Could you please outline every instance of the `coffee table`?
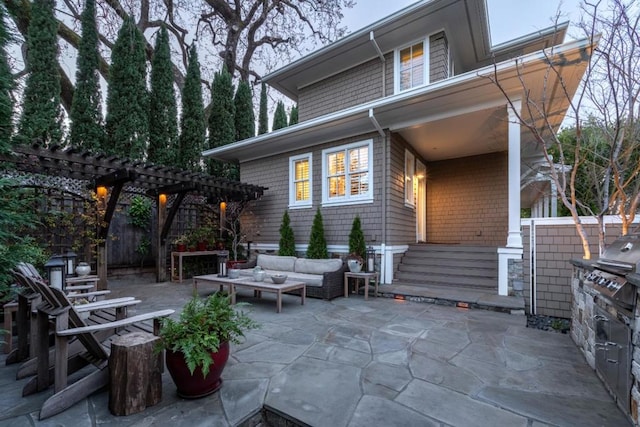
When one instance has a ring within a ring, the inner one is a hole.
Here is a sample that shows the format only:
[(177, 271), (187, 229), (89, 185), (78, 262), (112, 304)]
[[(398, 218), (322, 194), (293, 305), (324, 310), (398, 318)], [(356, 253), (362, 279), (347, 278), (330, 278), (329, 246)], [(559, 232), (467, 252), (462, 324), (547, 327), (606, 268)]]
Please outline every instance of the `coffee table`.
[(220, 277), (216, 274), (194, 276), (193, 281), (194, 291), (197, 291), (198, 284), (210, 284), (219, 285), (221, 290), (227, 285), (231, 299), (231, 303), (236, 304), (236, 288), (241, 288), (252, 289), (257, 297), (261, 297), (261, 292), (269, 292), (276, 293), (277, 297), (277, 303), (276, 312), (280, 313), (282, 309), (282, 293), (300, 289), (301, 291), (301, 305), (305, 304), (306, 283), (287, 279), (283, 284), (276, 284), (269, 282), (256, 282), (248, 277), (244, 277), (233, 279), (226, 277)]

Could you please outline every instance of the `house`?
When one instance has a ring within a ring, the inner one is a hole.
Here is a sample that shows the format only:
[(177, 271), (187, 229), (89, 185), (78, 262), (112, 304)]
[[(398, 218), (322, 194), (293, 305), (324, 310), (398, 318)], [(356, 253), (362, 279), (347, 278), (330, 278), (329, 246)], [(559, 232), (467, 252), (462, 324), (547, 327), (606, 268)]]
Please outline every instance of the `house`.
[[(472, 251), (484, 246), (496, 256), (496, 293), (507, 296), (523, 254), (520, 209), (549, 203), (553, 189), (544, 177), (544, 159), (530, 131), (516, 120), (518, 113), (526, 114), (528, 101), (545, 102), (551, 131), (557, 131), (588, 63), (593, 46), (588, 39), (563, 43), (568, 22), (493, 47), (490, 42), (485, 0), (432, 0), (419, 2), (304, 57), (264, 77), (266, 83), (299, 104), (299, 124), (207, 151), (202, 155), (240, 163), (241, 181), (269, 187), (253, 211), (259, 229), (251, 237), (253, 249), (277, 250), (282, 213), (288, 209), (299, 250), (304, 252), (315, 211), (320, 207), (330, 252), (346, 254), (351, 223), (357, 213), (361, 218), (366, 239), (380, 255), (381, 283), (392, 283), (403, 254), (416, 242), (469, 246)], [(544, 120), (534, 117), (534, 125), (544, 129)], [(551, 64), (562, 78), (548, 71)], [(490, 78), (498, 77), (502, 90)]]

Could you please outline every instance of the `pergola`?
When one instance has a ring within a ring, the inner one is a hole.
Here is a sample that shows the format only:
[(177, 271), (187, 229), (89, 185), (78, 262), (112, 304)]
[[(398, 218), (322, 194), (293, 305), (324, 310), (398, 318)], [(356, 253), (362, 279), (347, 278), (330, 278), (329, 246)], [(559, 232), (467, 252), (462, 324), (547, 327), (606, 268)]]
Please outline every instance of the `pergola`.
[[(104, 215), (98, 230), (99, 245), (97, 251), (97, 271), (99, 278), (99, 288), (105, 288), (107, 267), (106, 250), (106, 242), (110, 225), (121, 193), (125, 186), (135, 187), (144, 190), (146, 194), (156, 199), (158, 222), (158, 258), (156, 262), (157, 281), (166, 281), (166, 257), (162, 256), (166, 250), (166, 241), (174, 218), (185, 196), (191, 194), (203, 196), (213, 203), (258, 200), (267, 188), (214, 177), (200, 172), (185, 171), (177, 168), (163, 166), (102, 154), (95, 154), (82, 150), (57, 146), (45, 148), (37, 144), (12, 146), (12, 153), (0, 154), (0, 161), (12, 163), (18, 171), (36, 174), (68, 178), (87, 182), (87, 188), (95, 191), (100, 203), (104, 203)], [(175, 195), (168, 207), (168, 195)]]

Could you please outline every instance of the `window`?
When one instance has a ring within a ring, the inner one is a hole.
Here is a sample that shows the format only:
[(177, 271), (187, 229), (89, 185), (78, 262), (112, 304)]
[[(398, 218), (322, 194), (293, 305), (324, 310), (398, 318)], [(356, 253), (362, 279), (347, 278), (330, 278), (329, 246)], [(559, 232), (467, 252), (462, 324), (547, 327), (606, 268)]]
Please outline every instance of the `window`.
[(405, 150), (405, 205), (413, 207), (415, 204), (415, 193), (414, 189), (415, 173), (415, 155), (408, 150)]
[(289, 208), (311, 207), (312, 203), (312, 154), (308, 153), (301, 155), (290, 157), (289, 162), (290, 177), (289, 194)]
[(425, 45), (424, 41), (420, 41), (420, 42), (400, 50), (399, 53), (399, 90), (402, 91), (425, 84)]
[(323, 204), (343, 204), (369, 202), (373, 200), (372, 181), (372, 140), (365, 141), (334, 148), (323, 150)]

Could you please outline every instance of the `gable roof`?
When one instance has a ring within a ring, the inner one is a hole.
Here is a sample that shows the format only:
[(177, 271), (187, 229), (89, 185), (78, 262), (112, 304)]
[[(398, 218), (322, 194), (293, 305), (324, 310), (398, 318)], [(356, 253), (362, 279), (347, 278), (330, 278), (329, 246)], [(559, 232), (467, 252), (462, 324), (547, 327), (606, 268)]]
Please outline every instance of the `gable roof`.
[(297, 102), (299, 90), (314, 83), (380, 56), (416, 39), (444, 29), (453, 53), (457, 71), (464, 72), (492, 63), (494, 56), (499, 61), (518, 55), (530, 53), (562, 42), (568, 25), (564, 23), (554, 28), (544, 30), (492, 48), (490, 41), (488, 19), (485, 0), (422, 0), (351, 34), (293, 62), (286, 66), (264, 77), (263, 81)]

